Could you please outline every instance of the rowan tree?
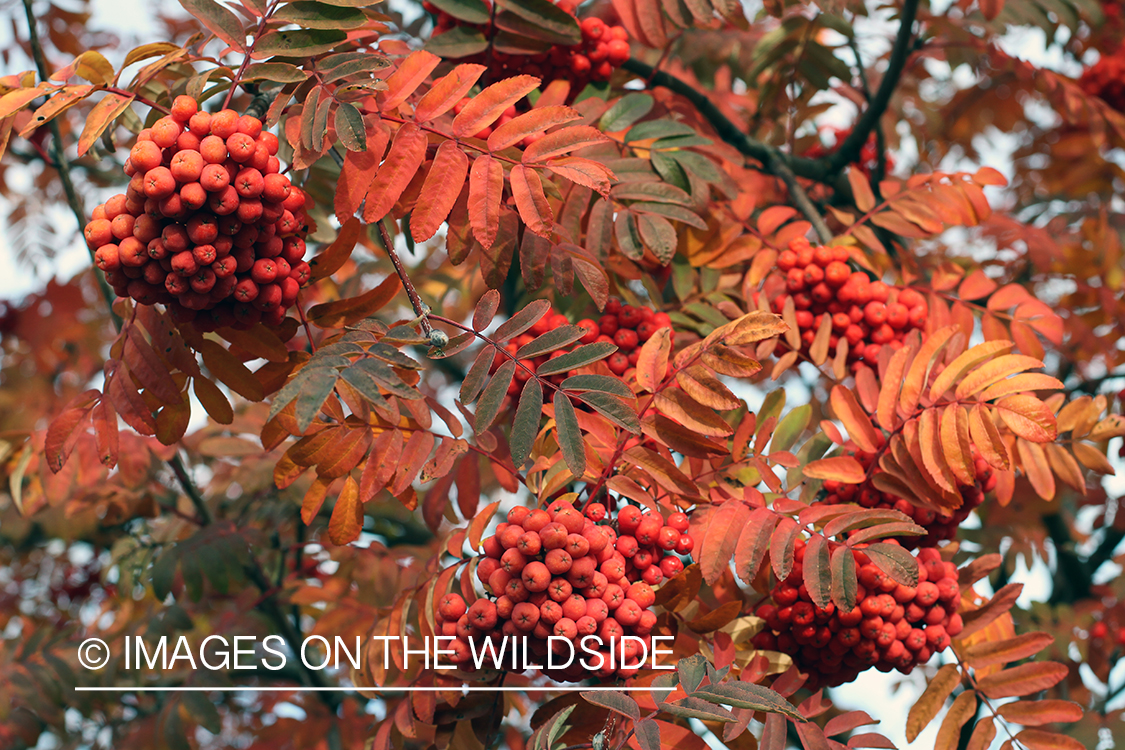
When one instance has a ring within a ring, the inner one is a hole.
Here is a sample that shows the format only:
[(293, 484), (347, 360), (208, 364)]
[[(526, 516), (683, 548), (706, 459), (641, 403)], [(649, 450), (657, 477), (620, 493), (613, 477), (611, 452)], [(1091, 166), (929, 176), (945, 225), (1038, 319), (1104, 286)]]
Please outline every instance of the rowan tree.
[[(21, 2), (5, 64), (29, 69), (0, 78), (0, 170), (11, 245), (27, 272), (76, 242), (89, 249), (89, 268), (0, 307), (2, 512), (0, 742), (3, 747), (566, 748), (888, 748), (903, 719), (855, 697), (853, 682), (870, 668), (922, 689), (904, 722), (910, 742), (932, 723), (934, 748), (1090, 748), (1120, 732), (1125, 613), (1120, 547), (1125, 526), (1112, 480), (1124, 424), (1122, 215), (1125, 53), (1121, 4), (1103, 0), (807, 3), (770, 0), (752, 12), (725, 0), (433, 0), (372, 5), (364, 0), (180, 0), (186, 14), (159, 16), (160, 39), (92, 27), (90, 3)], [(138, 668), (123, 661), (126, 642), (270, 635), (290, 657), (282, 669)], [(668, 638), (659, 663), (523, 670), (478, 666), (472, 657), (489, 635), (536, 660), (588, 635), (632, 640), (621, 656)], [(294, 658), (309, 635), (365, 644), (360, 667), (315, 670)], [(372, 636), (451, 637), (451, 663), (435, 668)], [(1012, 53), (1012, 33), (1039, 33), (1058, 65), (1038, 65)], [(89, 636), (104, 639), (113, 655), (106, 667), (84, 669), (75, 648)], [(1024, 606), (1020, 569), (1049, 571), (1049, 593)]]

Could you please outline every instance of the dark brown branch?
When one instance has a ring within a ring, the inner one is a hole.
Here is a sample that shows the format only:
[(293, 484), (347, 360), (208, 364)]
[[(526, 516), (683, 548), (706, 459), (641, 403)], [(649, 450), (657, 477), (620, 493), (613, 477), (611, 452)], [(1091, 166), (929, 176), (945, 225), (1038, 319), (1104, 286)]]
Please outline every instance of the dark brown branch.
[(380, 219), (377, 224), (383, 245), (391, 260), (410, 301), (412, 307), (419, 320), (424, 336), (430, 336), (432, 329), (428, 317), (430, 310), (428, 306), (423, 303), (413, 283), (410, 279), (395, 249), (384, 222)]
[(203, 525), (209, 525), (213, 520), (212, 515), (201, 494), (192, 481), (180, 456), (177, 452), (168, 462), (182, 487), (198, 513)]
[(829, 242), (833, 236), (819, 212), (797, 180), (798, 176), (822, 182), (827, 174), (823, 164), (815, 160), (789, 156), (774, 147), (759, 141), (742, 132), (737, 125), (727, 118), (705, 94), (684, 81), (635, 59), (629, 59), (622, 67), (654, 85), (662, 86), (687, 98), (715, 129), (722, 139), (746, 155), (760, 162), (768, 172), (782, 179), (798, 207), (814, 226), (821, 242)]
[(855, 162), (868, 138), (875, 129), (884, 113), (897, 86), (911, 50), (913, 39), (913, 28), (919, 0), (904, 0), (901, 16), (900, 27), (893, 46), (886, 71), (878, 89), (872, 98), (869, 105), (842, 144), (826, 158), (827, 175), (834, 176), (843, 170), (846, 165)]
[[(57, 171), (70, 207), (75, 217), (79, 232), (82, 232), (86, 220), (80, 197), (78, 196), (71, 174), (70, 164), (63, 147), (61, 133), (57, 119), (53, 119), (47, 124), (51, 135), (51, 148), (54, 162), (53, 166)], [(51, 74), (37, 29), (37, 21), (32, 6), (32, 0), (22, 0), (28, 25), (29, 41), (38, 73), (41, 81), (48, 81)], [(116, 328), (119, 332), (122, 326), (122, 321), (112, 307), (116, 296), (103, 276), (95, 272), (95, 277)], [(92, 262), (94, 250), (88, 248)]]

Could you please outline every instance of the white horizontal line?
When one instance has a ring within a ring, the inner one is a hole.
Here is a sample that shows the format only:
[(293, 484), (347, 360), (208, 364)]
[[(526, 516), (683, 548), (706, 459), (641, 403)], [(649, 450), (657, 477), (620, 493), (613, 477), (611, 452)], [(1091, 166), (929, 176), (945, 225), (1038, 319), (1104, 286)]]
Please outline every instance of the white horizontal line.
[(363, 686), (351, 687), (288, 687), (268, 686), (264, 687), (242, 686), (233, 687), (225, 686), (202, 687), (196, 686), (171, 687), (167, 686), (137, 687), (115, 687), (74, 687), (76, 692), (175, 692), (179, 691), (266, 692), (355, 692), (363, 690), (382, 692), (441, 692), (450, 691), (473, 692), (591, 692), (611, 691), (630, 692), (675, 691), (675, 687), (568, 687), (534, 686), (521, 687), (509, 686), (461, 686), (439, 687), (428, 686), (396, 687)]

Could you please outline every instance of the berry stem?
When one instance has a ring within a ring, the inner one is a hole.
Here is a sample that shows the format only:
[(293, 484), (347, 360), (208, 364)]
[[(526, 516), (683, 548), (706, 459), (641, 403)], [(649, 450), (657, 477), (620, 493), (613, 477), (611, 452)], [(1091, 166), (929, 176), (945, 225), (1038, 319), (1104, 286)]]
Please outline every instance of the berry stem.
[(223, 104), (223, 109), (228, 109), (236, 89), (241, 83), (241, 79), (252, 59), (252, 53), (258, 40), (264, 32), (265, 28), (279, 4), (279, 0), (272, 0), (261, 17), (250, 45), (247, 49), (243, 60), (232, 80)]

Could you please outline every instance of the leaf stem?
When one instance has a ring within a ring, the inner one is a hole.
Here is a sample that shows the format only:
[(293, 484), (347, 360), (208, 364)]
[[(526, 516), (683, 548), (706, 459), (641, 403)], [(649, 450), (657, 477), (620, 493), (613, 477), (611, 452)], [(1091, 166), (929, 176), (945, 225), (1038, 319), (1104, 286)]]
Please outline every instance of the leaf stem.
[(429, 319), (430, 315), (430, 307), (423, 303), (413, 283), (409, 277), (395, 249), (383, 220), (378, 220), (377, 224), (382, 243), (406, 292), (415, 313), (418, 317), (424, 335), (428, 337), (432, 330)]
[(244, 58), (233, 79), (223, 103), (223, 109), (228, 109), (236, 89), (241, 83), (242, 77), (250, 63), (255, 46), (258, 40), (264, 32), (266, 26), (279, 4), (279, 0), (272, 0), (260, 19), (252, 41), (246, 50)]

